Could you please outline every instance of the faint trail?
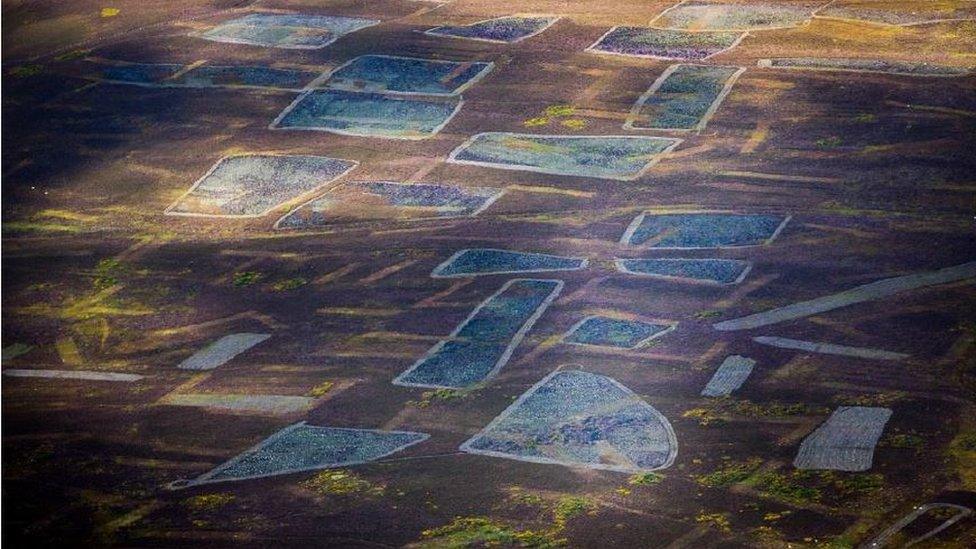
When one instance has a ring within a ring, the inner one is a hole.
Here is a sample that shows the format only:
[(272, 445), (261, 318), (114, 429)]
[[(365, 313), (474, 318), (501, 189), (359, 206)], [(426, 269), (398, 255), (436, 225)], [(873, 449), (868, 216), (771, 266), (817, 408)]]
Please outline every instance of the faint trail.
[(730, 320), (713, 324), (714, 329), (725, 331), (751, 329), (806, 317), (855, 304), (891, 296), (902, 292), (929, 286), (954, 282), (976, 277), (976, 261), (934, 271), (885, 279), (857, 287), (838, 293)]
[(813, 342), (779, 337), (765, 336), (752, 338), (758, 343), (780, 348), (800, 350), (817, 353), (883, 360), (901, 360), (911, 357), (907, 354), (877, 349), (846, 346), (820, 342)]

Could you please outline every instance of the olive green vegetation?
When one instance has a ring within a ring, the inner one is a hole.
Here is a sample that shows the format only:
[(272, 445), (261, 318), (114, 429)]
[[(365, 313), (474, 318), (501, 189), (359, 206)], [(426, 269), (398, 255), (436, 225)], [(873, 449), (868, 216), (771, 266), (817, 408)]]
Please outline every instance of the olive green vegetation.
[(423, 540), (413, 546), (434, 549), (449, 549), (475, 547), (520, 547), (544, 549), (566, 546), (565, 540), (552, 540), (548, 533), (529, 530), (518, 530), (512, 527), (485, 517), (458, 517), (446, 526), (422, 531)]
[(290, 291), (306, 285), (308, 282), (304, 277), (295, 277), (293, 278), (287, 279), (276, 282), (271, 286), (274, 291)]
[(554, 500), (514, 487), (510, 492), (509, 500), (517, 504), (542, 508), (551, 515), (551, 525), (537, 529), (523, 529), (504, 522), (483, 517), (456, 517), (447, 525), (422, 532), (422, 540), (412, 546), (427, 548), (444, 548), (497, 547), (501, 546), (535, 548), (551, 548), (567, 546), (568, 542), (562, 535), (571, 520), (583, 514), (596, 512), (597, 504), (584, 496), (564, 496)]
[(77, 293), (70, 293), (66, 290), (51, 289), (50, 294), (61, 302), (50, 303), (38, 298), (32, 305), (13, 309), (11, 313), (50, 318), (64, 323), (79, 339), (77, 343), (79, 347), (97, 347), (104, 350), (113, 334), (124, 335), (124, 329), (112, 324), (114, 320), (130, 317), (137, 317), (177, 310), (186, 307), (185, 303), (158, 306), (160, 302), (169, 301), (171, 288), (163, 285), (134, 285), (133, 283), (145, 278), (150, 271), (135, 269), (130, 265), (113, 258), (106, 258), (97, 262), (90, 272), (90, 287)]
[(319, 384), (314, 387), (309, 391), (308, 396), (316, 398), (320, 398), (329, 392), (334, 386), (334, 382), (326, 381)]
[(893, 433), (885, 436), (880, 442), (880, 446), (902, 449), (910, 449), (920, 451), (925, 447), (925, 439), (914, 432), (908, 433)]
[(254, 284), (263, 278), (263, 274), (255, 271), (242, 271), (234, 274), (233, 277), (232, 282), (235, 287), (246, 287)]
[(408, 401), (407, 404), (421, 408), (426, 408), (437, 402), (447, 402), (456, 401), (464, 398), (471, 392), (469, 391), (442, 388), (423, 392), (419, 401)]
[(725, 488), (738, 484), (748, 486), (763, 496), (789, 504), (798, 505), (821, 503), (825, 494), (830, 494), (841, 501), (874, 493), (884, 487), (884, 477), (879, 474), (853, 473), (841, 473), (830, 471), (817, 471), (792, 469), (785, 471), (760, 469), (763, 461), (759, 458), (751, 458), (745, 461), (724, 461), (720, 467), (709, 473), (693, 476), (697, 483), (708, 488)]
[(327, 470), (321, 472), (301, 483), (301, 486), (321, 496), (337, 495), (342, 496), (363, 496), (368, 498), (382, 496), (387, 488), (383, 485), (377, 485), (351, 472), (343, 470)]
[(748, 400), (739, 400), (728, 397), (709, 399), (702, 407), (691, 409), (683, 413), (682, 417), (697, 419), (701, 426), (722, 425), (726, 419), (733, 416), (751, 418), (773, 418), (826, 413), (825, 409), (814, 407), (801, 403), (788, 404), (776, 402), (762, 403), (755, 403)]
[(701, 485), (711, 488), (725, 487), (742, 482), (752, 476), (761, 464), (762, 460), (758, 458), (752, 458), (744, 462), (727, 462), (720, 468), (710, 473), (693, 477)]
[(221, 508), (234, 501), (236, 498), (233, 494), (223, 493), (214, 493), (210, 494), (202, 494), (188, 498), (182, 502), (184, 506), (193, 511), (212, 511)]
[(907, 398), (907, 393), (903, 391), (885, 391), (887, 392), (852, 395), (839, 395), (834, 398), (834, 401), (841, 405), (852, 406), (872, 406), (889, 407)]
[(661, 482), (664, 478), (664, 476), (660, 474), (652, 472), (644, 472), (632, 475), (628, 480), (628, 484), (638, 486), (644, 486), (655, 485)]
[(816, 140), (815, 144), (818, 148), (825, 149), (837, 147), (841, 145), (842, 141), (840, 137), (836, 136), (829, 136), (831, 137), (821, 138)]
[(701, 512), (696, 517), (696, 522), (705, 525), (716, 528), (727, 533), (731, 532), (731, 526), (727, 515), (723, 513), (707, 513)]
[(971, 490), (976, 490), (976, 431), (972, 430), (964, 430), (957, 435), (951, 442), (949, 446), (948, 453), (952, 459), (956, 468), (957, 474), (964, 488)]

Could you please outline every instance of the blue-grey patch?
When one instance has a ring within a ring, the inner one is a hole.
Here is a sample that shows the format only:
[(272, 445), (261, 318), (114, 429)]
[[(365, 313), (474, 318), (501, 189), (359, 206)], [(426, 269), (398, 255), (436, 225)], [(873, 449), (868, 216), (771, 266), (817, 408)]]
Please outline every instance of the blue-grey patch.
[(556, 21), (559, 17), (531, 16), (508, 16), (479, 22), (468, 25), (442, 26), (427, 30), (426, 34), (495, 42), (515, 43), (542, 32)]
[(460, 277), (508, 273), (521, 273), (577, 270), (586, 266), (587, 260), (583, 258), (576, 258), (537, 253), (520, 252), (496, 249), (477, 248), (461, 250), (433, 270), (431, 277)]
[(479, 133), (451, 152), (449, 162), (553, 174), (623, 180), (634, 180), (658, 161), (663, 154), (677, 146), (682, 140), (671, 138), (632, 136), (554, 136), (502, 133)]
[(289, 156), (252, 154), (226, 157), (217, 162), (187, 193), (165, 211), (169, 215), (178, 215), (232, 217), (251, 217), (264, 215), (274, 208), (336, 179), (355, 167), (357, 163), (353, 161), (314, 156)]
[(629, 274), (672, 280), (708, 283), (713, 284), (736, 284), (742, 281), (748, 273), (752, 265), (750, 261), (725, 259), (662, 258), (653, 259), (620, 259), (616, 261), (618, 269)]
[(839, 407), (822, 425), (804, 439), (794, 461), (794, 466), (800, 469), (823, 469), (855, 472), (869, 470), (872, 465), (874, 450), (892, 413), (891, 409), (878, 407)]
[(332, 189), (323, 196), (303, 205), (280, 219), (275, 227), (281, 229), (295, 229), (319, 227), (348, 221), (379, 219), (421, 219), (471, 216), (479, 213), (505, 192), (503, 188), (477, 187), (465, 187), (435, 184), (409, 184), (381, 181), (344, 183)]
[(698, 31), (719, 29), (726, 30), (748, 30), (792, 27), (809, 19), (822, 2), (811, 2), (791, 5), (781, 2), (720, 3), (709, 0), (693, 0), (689, 2), (682, 2), (662, 12), (651, 24), (663, 28), (690, 29)]
[(247, 350), (271, 337), (269, 334), (239, 333), (224, 336), (186, 359), (179, 364), (178, 368), (189, 370), (210, 370), (220, 366)]
[(433, 136), (447, 123), (460, 108), (461, 100), (457, 97), (406, 97), (373, 93), (365, 93), (340, 90), (320, 89), (306, 92), (287, 108), (272, 125), (273, 128), (309, 130), (319, 130), (346, 135), (408, 139), (423, 139)]
[(183, 65), (173, 64), (158, 64), (134, 63), (106, 66), (100, 70), (100, 78), (109, 81), (122, 83), (146, 85), (159, 84), (182, 69)]
[(771, 242), (789, 219), (788, 216), (764, 214), (689, 213), (685, 214), (659, 214), (643, 213), (634, 220), (621, 239), (621, 243), (631, 245), (643, 245), (647, 247), (681, 249), (736, 247), (759, 245)]
[(639, 129), (670, 129), (683, 130), (702, 129), (730, 89), (735, 77), (743, 71), (739, 67), (678, 64), (669, 68), (638, 101), (625, 125), (626, 128)]
[(294, 14), (289, 15), (271, 14), (252, 14), (227, 21), (200, 34), (200, 37), (211, 41), (293, 49), (316, 49), (329, 45), (343, 35), (378, 24), (379, 20), (334, 16), (317, 16)]
[(395, 379), (394, 383), (399, 385), (441, 388), (465, 388), (483, 381), (496, 373), (507, 362), (515, 348), (561, 290), (563, 283), (558, 280), (532, 279), (513, 279), (502, 286), (500, 290), (480, 304), (452, 333), (450, 337), (439, 342), (423, 357)]
[(364, 55), (356, 58), (334, 71), (325, 83), (324, 87), (354, 91), (449, 95), (456, 94), (471, 85), (491, 69), (492, 64), (484, 62), (463, 62), (376, 55)]
[(588, 51), (618, 55), (680, 60), (702, 60), (735, 46), (746, 34), (741, 32), (692, 32), (651, 28), (619, 26), (612, 29), (591, 46)]
[(255, 446), (209, 472), (189, 481), (177, 481), (170, 487), (179, 488), (197, 485), (259, 478), (299, 472), (362, 464), (390, 455), (427, 439), (429, 435), (413, 432), (368, 430), (312, 426), (301, 422), (280, 430)]
[(558, 371), (549, 375), (530, 389), (479, 433), (460, 446), (466, 452), (531, 462), (628, 472), (648, 471), (670, 467), (677, 453), (677, 441), (671, 425), (663, 415), (613, 378), (580, 371)]
[(713, 375), (701, 393), (702, 396), (711, 397), (728, 396), (734, 391), (740, 388), (750, 375), (757, 361), (749, 358), (733, 354), (725, 359)]
[(645, 344), (651, 340), (664, 334), (673, 329), (673, 325), (659, 324), (597, 316), (590, 316), (577, 324), (562, 338), (565, 342), (574, 344), (623, 348), (635, 348)]
[(301, 70), (254, 66), (220, 66), (204, 65), (188, 71), (182, 75), (169, 81), (170, 85), (193, 87), (246, 87), (292, 89), (297, 90), (303, 88), (319, 75), (317, 73)]

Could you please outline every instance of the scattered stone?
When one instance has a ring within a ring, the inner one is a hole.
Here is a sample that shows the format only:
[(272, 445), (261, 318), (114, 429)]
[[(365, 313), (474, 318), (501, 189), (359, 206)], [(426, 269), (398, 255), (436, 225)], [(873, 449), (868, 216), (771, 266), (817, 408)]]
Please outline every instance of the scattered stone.
[(803, 441), (794, 462), (794, 466), (800, 469), (822, 469), (854, 472), (870, 470), (872, 464), (874, 450), (892, 413), (891, 409), (878, 407), (839, 407), (827, 420)]
[(319, 16), (295, 14), (251, 14), (227, 21), (200, 34), (199, 37), (210, 41), (289, 49), (317, 49), (325, 47), (344, 35), (378, 24), (378, 20), (336, 16)]
[(174, 489), (213, 483), (244, 480), (367, 463), (395, 453), (427, 439), (428, 435), (422, 433), (312, 426), (301, 421), (279, 431), (245, 452), (195, 479), (175, 481), (168, 486)]
[(611, 29), (586, 50), (593, 53), (673, 60), (704, 60), (734, 47), (745, 37), (747, 33), (735, 32), (691, 32), (641, 27), (618, 26)]
[(701, 131), (716, 111), (738, 77), (745, 69), (737, 67), (705, 65), (675, 64), (669, 67), (638, 100), (624, 125), (624, 129), (693, 130)]
[(428, 30), (424, 33), (430, 35), (498, 43), (516, 43), (539, 34), (543, 32), (560, 19), (554, 16), (509, 16), (481, 21), (467, 25), (454, 26), (450, 25), (436, 27)]
[(702, 396), (711, 397), (718, 397), (727, 396), (741, 387), (748, 378), (757, 362), (752, 359), (737, 355), (731, 355), (724, 360), (701, 393)]
[(179, 199), (164, 212), (168, 215), (214, 217), (258, 217), (266, 214), (278, 207), (337, 179), (357, 166), (358, 162), (318, 156), (294, 156), (263, 154), (246, 154), (223, 157)]
[(677, 441), (671, 425), (663, 415), (613, 378), (576, 370), (553, 372), (526, 392), (483, 430), (459, 447), (465, 452), (530, 462), (636, 473), (666, 468), (672, 464), (677, 454)]
[(742, 260), (710, 259), (659, 258), (653, 259), (616, 259), (615, 263), (618, 271), (634, 275), (677, 281), (721, 285), (731, 285), (740, 283), (748, 274), (753, 266), (751, 262)]
[(634, 349), (647, 345), (651, 341), (673, 330), (676, 326), (672, 324), (657, 324), (598, 316), (590, 316), (575, 324), (563, 337), (563, 342), (572, 344), (603, 347), (612, 347)]
[(513, 279), (502, 286), (500, 290), (484, 301), (445, 339), (439, 342), (411, 367), (393, 380), (396, 385), (455, 389), (466, 388), (486, 380), (503, 368), (522, 339), (559, 293), (563, 285), (562, 281), (541, 279)]
[(566, 175), (630, 181), (638, 178), (658, 161), (665, 154), (681, 143), (681, 139), (654, 137), (628, 136), (578, 136), (501, 133), (481, 133), (474, 136), (453, 151), (448, 160), (453, 163), (562, 175)]
[(430, 276), (437, 278), (451, 278), (487, 275), (578, 270), (587, 266), (586, 258), (576, 258), (537, 253), (519, 252), (497, 249), (479, 248), (460, 250), (434, 269)]

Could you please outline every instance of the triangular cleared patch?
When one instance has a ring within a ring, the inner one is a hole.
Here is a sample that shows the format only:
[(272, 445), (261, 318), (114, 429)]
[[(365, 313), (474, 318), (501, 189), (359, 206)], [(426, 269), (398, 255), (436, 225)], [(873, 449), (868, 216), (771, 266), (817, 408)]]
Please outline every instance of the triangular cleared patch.
[(524, 461), (627, 472), (649, 471), (669, 467), (677, 455), (677, 441), (672, 427), (664, 416), (631, 391), (612, 378), (581, 371), (572, 370), (554, 372), (532, 387), (481, 432), (461, 446), (462, 451)]
[(254, 447), (195, 479), (178, 481), (171, 484), (170, 488), (181, 488), (203, 484), (250, 479), (366, 463), (394, 453), (427, 439), (428, 435), (422, 433), (395, 431), (385, 431), (314, 426), (299, 422), (275, 433)]

